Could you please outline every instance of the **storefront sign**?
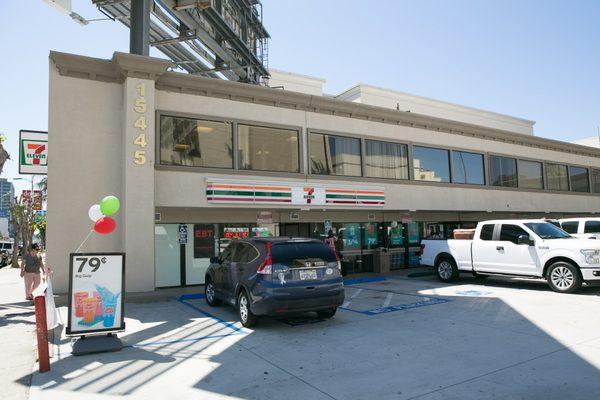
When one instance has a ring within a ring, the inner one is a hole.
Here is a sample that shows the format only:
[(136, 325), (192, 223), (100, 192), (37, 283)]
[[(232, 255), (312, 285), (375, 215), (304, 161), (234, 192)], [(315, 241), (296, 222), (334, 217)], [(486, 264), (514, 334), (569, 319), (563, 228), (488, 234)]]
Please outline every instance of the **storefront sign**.
[(21, 130), (19, 133), (19, 174), (46, 175), (47, 173), (48, 151), (48, 133), (46, 132)]
[(360, 249), (360, 227), (358, 223), (350, 223), (344, 225), (344, 230), (343, 234), (344, 242), (344, 249), (348, 250), (353, 249)]
[(364, 243), (370, 247), (377, 246), (378, 244), (378, 228), (377, 223), (367, 223), (365, 224), (364, 235)]
[(365, 206), (383, 206), (385, 202), (385, 192), (383, 187), (362, 187), (358, 189), (352, 186), (330, 185), (307, 185), (299, 183), (279, 182), (264, 182), (208, 179), (206, 190), (207, 201), (211, 203), (266, 204), (284, 204), (304, 206), (317, 205), (328, 205)]
[(257, 224), (269, 224), (273, 223), (273, 217), (272, 212), (266, 211), (262, 211), (257, 214)]
[(89, 333), (123, 331), (125, 327), (124, 318), (124, 296), (125, 253), (70, 253), (69, 304), (68, 325), (66, 331), (68, 335), (84, 335)]
[(270, 235), (270, 233), (269, 228), (265, 227), (253, 227), (252, 230), (252, 236), (255, 237), (269, 237)]
[(224, 230), (224, 237), (230, 239), (234, 239), (247, 238), (249, 235), (249, 228), (243, 227), (225, 227)]
[(214, 224), (194, 224), (194, 258), (209, 258), (213, 256), (215, 252), (214, 247)]
[(179, 244), (187, 244), (188, 238), (188, 232), (187, 225), (185, 224), (181, 224), (179, 225), (178, 234)]

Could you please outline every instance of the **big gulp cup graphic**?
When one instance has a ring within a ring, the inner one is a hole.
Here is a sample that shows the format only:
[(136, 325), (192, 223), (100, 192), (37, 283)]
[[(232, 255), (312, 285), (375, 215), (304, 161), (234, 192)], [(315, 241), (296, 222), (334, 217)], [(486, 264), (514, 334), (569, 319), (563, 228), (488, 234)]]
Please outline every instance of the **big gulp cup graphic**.
[(103, 318), (103, 323), (104, 327), (111, 327), (114, 325), (115, 317), (115, 313), (116, 301), (105, 301), (103, 305), (103, 311), (104, 309)]
[(94, 322), (97, 303), (97, 299), (94, 297), (89, 297), (82, 300), (83, 315), (83, 319), (84, 323), (90, 324)]
[(83, 312), (82, 301), (88, 297), (88, 292), (77, 292), (74, 294), (75, 304), (75, 316), (79, 318), (83, 318)]
[(102, 299), (101, 295), (96, 291), (95, 290), (93, 294), (97, 301), (97, 303), (95, 311), (95, 315), (101, 317), (102, 317), (103, 314)]

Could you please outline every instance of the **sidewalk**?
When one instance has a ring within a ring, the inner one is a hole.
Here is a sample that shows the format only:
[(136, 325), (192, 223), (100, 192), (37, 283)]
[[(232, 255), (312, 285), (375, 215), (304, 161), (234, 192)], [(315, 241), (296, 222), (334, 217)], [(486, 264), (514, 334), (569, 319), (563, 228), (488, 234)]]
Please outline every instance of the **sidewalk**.
[(0, 364), (0, 399), (13, 400), (24, 400), (28, 398), (31, 379), (31, 373), (33, 365), (36, 360), (35, 335), (35, 324), (34, 307), (30, 302), (25, 300), (23, 279), (19, 275), (19, 269), (5, 267), (0, 270), (0, 339), (0, 353), (2, 357)]

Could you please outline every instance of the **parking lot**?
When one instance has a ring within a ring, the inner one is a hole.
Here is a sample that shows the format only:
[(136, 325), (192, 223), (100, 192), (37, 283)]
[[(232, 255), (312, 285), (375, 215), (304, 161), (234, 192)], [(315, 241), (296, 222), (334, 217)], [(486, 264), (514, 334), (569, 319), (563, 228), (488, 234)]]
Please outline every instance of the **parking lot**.
[(311, 315), (282, 320), (262, 318), (255, 330), (241, 328), (231, 307), (209, 308), (200, 296), (186, 296), (169, 301), (126, 305), (127, 332), (121, 336), (128, 347), (116, 353), (71, 357), (68, 339), (55, 349), (55, 358), (50, 374), (34, 374), (30, 399), (80, 399), (83, 392), (91, 398), (139, 398), (278, 399), (597, 399), (600, 392), (600, 288), (585, 288), (576, 295), (555, 294), (542, 282), (491, 278), (484, 281), (466, 277), (455, 284), (443, 284), (430, 277), (416, 279), (390, 277), (380, 281), (355, 281), (346, 288), (346, 301), (333, 319), (322, 321)]

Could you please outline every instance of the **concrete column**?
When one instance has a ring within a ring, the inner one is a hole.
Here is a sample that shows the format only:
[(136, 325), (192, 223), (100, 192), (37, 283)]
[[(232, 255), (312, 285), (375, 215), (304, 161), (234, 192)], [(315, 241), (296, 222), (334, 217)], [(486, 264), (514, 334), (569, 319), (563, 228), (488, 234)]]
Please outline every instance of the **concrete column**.
[(122, 217), (123, 221), (122, 234), (123, 247), (126, 254), (126, 291), (132, 292), (150, 291), (154, 289), (154, 205), (155, 119), (155, 80), (126, 77), (123, 83), (123, 144), (122, 148), (123, 166)]

